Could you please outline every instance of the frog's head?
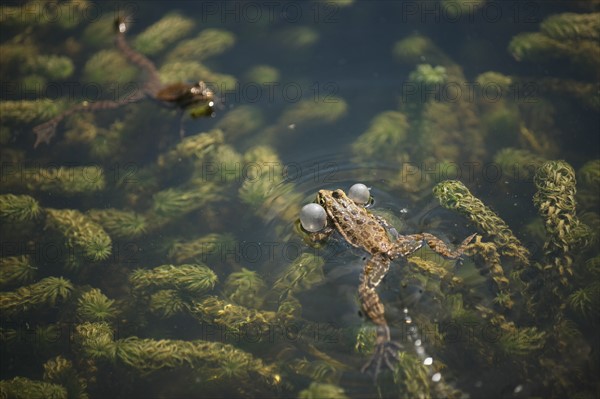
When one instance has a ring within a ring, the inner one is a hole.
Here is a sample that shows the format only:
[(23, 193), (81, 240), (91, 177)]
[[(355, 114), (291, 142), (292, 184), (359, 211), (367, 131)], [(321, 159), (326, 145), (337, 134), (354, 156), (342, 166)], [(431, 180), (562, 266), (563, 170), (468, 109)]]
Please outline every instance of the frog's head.
[(330, 209), (334, 203), (338, 203), (339, 202), (344, 201), (348, 198), (342, 189), (338, 189), (336, 190), (320, 190), (317, 195), (315, 202), (322, 206), (326, 211)]

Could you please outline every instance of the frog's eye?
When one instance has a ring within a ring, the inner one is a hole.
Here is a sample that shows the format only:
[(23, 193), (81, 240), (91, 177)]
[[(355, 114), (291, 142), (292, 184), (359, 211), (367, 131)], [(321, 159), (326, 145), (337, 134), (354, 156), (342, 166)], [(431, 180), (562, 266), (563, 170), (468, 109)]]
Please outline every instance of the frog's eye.
[(323, 197), (319, 196), (317, 198), (317, 203), (322, 206), (326, 205), (325, 204), (325, 199)]

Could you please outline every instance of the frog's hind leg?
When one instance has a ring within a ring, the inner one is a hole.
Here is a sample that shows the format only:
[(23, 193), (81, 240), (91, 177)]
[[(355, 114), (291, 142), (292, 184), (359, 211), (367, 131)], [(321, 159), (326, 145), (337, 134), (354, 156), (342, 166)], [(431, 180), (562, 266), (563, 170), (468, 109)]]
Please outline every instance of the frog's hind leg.
[(359, 288), (359, 298), (362, 310), (366, 315), (377, 327), (377, 332), (375, 352), (370, 360), (362, 367), (361, 371), (365, 372), (374, 368), (373, 375), (375, 380), (381, 369), (382, 365), (392, 370), (395, 368), (391, 359), (398, 360), (398, 350), (401, 349), (401, 345), (395, 342), (391, 341), (389, 328), (384, 315), (384, 307), (376, 291), (376, 287), (382, 280), (389, 268), (390, 263), (390, 259), (383, 255), (374, 255), (368, 260), (361, 277)]
[(422, 233), (406, 236), (406, 238), (410, 238), (416, 241), (422, 242), (426, 242), (427, 244), (432, 250), (446, 258), (453, 259), (457, 259), (461, 257), (465, 250), (467, 246), (477, 234), (475, 233), (469, 236), (454, 250), (450, 249), (444, 241), (437, 237), (431, 234), (427, 233)]

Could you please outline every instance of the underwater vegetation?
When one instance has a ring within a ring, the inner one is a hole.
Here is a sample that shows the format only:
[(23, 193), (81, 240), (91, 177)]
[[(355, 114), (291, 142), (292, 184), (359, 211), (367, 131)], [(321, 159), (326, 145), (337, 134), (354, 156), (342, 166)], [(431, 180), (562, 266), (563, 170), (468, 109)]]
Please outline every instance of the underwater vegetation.
[[(599, 391), (596, 375), (600, 374), (597, 327), (600, 310), (600, 255), (597, 248), (600, 225), (600, 158), (591, 145), (597, 142), (585, 124), (600, 107), (598, 91), (600, 20), (597, 12), (573, 11), (545, 16), (497, 48), (487, 49), (510, 61), (487, 70), (457, 61), (457, 54), (473, 54), (471, 39), (449, 44), (423, 23), (418, 30), (395, 31), (378, 59), (338, 56), (331, 39), (358, 26), (369, 3), (338, 0), (306, 3), (309, 17), (334, 15), (339, 23), (288, 24), (283, 13), (272, 25), (243, 27), (187, 12), (143, 13), (127, 31), (126, 44), (145, 58), (137, 59), (115, 44), (114, 11), (90, 21), (84, 12), (97, 4), (84, 1), (26, 2), (1, 6), (0, 79), (13, 81), (29, 95), (0, 100), (0, 235), (0, 398), (189, 397), (287, 397), (310, 398), (396, 397), (530, 397), (595, 397)], [(374, 190), (370, 212), (394, 221), (390, 235), (434, 232), (448, 242), (476, 233), (459, 262), (450, 261), (425, 248), (394, 264), (380, 289), (392, 332), (404, 345), (391, 370), (374, 381), (359, 369), (376, 347), (374, 326), (358, 314), (358, 271), (364, 258), (336, 239), (312, 246), (297, 222), (300, 210), (320, 188), (346, 188), (347, 181), (366, 183)], [(328, 102), (307, 97), (283, 103), (220, 103), (223, 92), (249, 82), (261, 85), (294, 79), (312, 90), (310, 68), (326, 69), (341, 90), (325, 93)], [(50, 145), (32, 151), (33, 128), (76, 106), (95, 103), (79, 95), (33, 96), (69, 79), (100, 86), (105, 96), (94, 100), (126, 100), (132, 92), (113, 90), (132, 86), (158, 101), (130, 101), (123, 107), (66, 115)], [(293, 166), (312, 159), (313, 152), (340, 153), (340, 174), (332, 182), (305, 174), (293, 179)], [(449, 18), (479, 15), (489, 1), (442, 1), (432, 3)], [(214, 93), (215, 107), (178, 93), (200, 87), (200, 79)], [(534, 81), (539, 89), (533, 101), (524, 101), (514, 90)], [(395, 72), (385, 83), (370, 76), (382, 61)], [(178, 116), (217, 116), (186, 124), (183, 138), (178, 135)], [(339, 46), (343, 52), (362, 48), (360, 40)], [(497, 179), (481, 172), (487, 166), (502, 173)], [(54, 5), (57, 17), (53, 22), (43, 16)], [(369, 84), (348, 90), (358, 76)], [(276, 51), (263, 54), (271, 37)], [(385, 6), (397, 11), (402, 3), (391, 2)], [(456, 91), (477, 83), (472, 93)], [(382, 165), (391, 175), (378, 175)], [(364, 42), (374, 38), (365, 30)]]

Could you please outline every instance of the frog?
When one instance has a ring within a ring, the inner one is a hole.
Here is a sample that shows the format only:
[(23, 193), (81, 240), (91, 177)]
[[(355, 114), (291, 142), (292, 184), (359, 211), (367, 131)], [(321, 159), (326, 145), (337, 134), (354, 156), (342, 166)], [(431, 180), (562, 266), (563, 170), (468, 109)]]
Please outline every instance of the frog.
[(435, 252), (449, 259), (460, 259), (467, 246), (477, 234), (470, 235), (453, 251), (443, 240), (429, 233), (401, 235), (382, 218), (371, 213), (365, 206), (354, 201), (341, 189), (331, 190), (319, 190), (315, 202), (324, 208), (327, 218), (325, 228), (308, 234), (311, 242), (320, 242), (325, 240), (336, 231), (349, 245), (364, 251), (370, 255), (364, 265), (359, 280), (358, 297), (362, 311), (376, 326), (376, 336), (374, 353), (361, 369), (362, 373), (372, 372), (375, 381), (383, 366), (393, 371), (393, 359), (397, 361), (403, 345), (391, 339), (390, 329), (385, 318), (384, 308), (376, 289), (387, 273), (393, 260), (409, 256), (426, 244)]
[(164, 85), (160, 82), (159, 74), (153, 62), (145, 56), (135, 50), (128, 44), (125, 35), (130, 25), (130, 17), (119, 16), (114, 20), (115, 40), (116, 46), (129, 62), (139, 67), (146, 74), (146, 79), (140, 90), (135, 91), (126, 97), (115, 100), (98, 101), (91, 103), (85, 101), (71, 107), (55, 117), (33, 128), (36, 137), (34, 148), (43, 143), (49, 144), (55, 134), (57, 126), (64, 118), (79, 112), (91, 112), (108, 109), (114, 109), (149, 98), (166, 107), (179, 109), (180, 123), (179, 132), (180, 138), (184, 138), (183, 117), (185, 111), (191, 110), (190, 115), (194, 118), (212, 116), (215, 105), (215, 93), (202, 81), (192, 83), (180, 82)]

